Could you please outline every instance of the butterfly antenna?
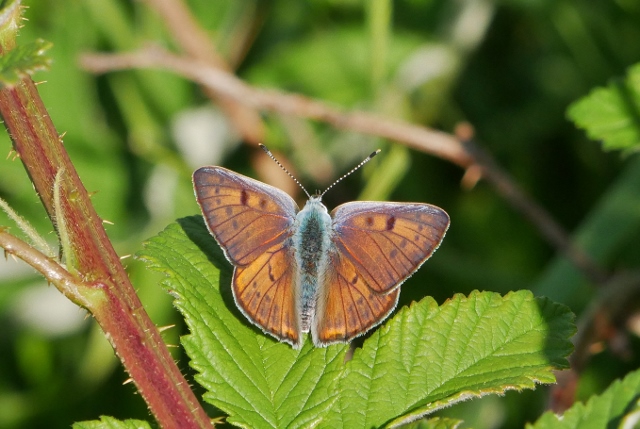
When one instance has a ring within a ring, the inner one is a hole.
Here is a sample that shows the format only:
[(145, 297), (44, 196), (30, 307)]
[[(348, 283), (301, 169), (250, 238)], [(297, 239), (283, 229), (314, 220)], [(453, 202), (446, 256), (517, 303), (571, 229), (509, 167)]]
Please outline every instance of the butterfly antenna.
[(372, 153), (360, 163), (347, 173), (342, 176), (335, 181), (319, 195), (321, 197), (328, 191), (337, 184), (360, 168), (369, 161), (381, 151), (380, 148)]
[(272, 160), (290, 177), (294, 180), (294, 181), (304, 192), (307, 196), (307, 197), (311, 198), (310, 194), (308, 192), (298, 180), (280, 163), (266, 146), (260, 143), (258, 144)]

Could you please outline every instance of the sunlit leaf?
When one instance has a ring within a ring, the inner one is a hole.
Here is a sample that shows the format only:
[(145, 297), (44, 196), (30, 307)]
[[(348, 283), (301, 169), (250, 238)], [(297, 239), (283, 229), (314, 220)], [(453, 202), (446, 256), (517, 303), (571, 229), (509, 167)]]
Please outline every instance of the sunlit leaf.
[(572, 104), (568, 110), (568, 115), (578, 126), (586, 131), (589, 137), (595, 140), (601, 140), (605, 150), (626, 150), (637, 149), (640, 144), (640, 63), (629, 69), (627, 76), (623, 79), (619, 79), (612, 82), (606, 87), (593, 89), (590, 94)]

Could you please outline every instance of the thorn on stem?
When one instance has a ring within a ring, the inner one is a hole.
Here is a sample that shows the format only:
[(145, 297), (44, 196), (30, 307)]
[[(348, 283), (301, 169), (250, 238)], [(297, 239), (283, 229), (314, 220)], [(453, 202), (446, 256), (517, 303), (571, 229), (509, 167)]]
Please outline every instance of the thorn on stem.
[(175, 327), (175, 324), (171, 324), (173, 325), (162, 326), (164, 327), (158, 327), (159, 332), (163, 332), (167, 330)]

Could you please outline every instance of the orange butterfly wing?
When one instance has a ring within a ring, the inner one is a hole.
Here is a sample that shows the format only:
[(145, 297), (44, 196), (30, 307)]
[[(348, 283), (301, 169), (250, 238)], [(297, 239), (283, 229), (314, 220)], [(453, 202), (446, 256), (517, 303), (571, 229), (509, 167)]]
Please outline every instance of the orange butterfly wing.
[(333, 240), (339, 252), (353, 263), (358, 273), (372, 290), (378, 293), (386, 293), (397, 287), (420, 267), (432, 254), (440, 244), (449, 226), (449, 217), (445, 211), (433, 205), (416, 203), (362, 202), (342, 204), (331, 213), (334, 220), (334, 235)]
[(247, 266), (236, 267), (233, 278), (233, 290), (236, 303), (246, 316), (265, 331), (282, 341), (286, 341), (296, 348), (301, 346), (299, 297), (294, 286), (295, 264), (292, 249), (283, 242), (268, 250)]
[(291, 230), (298, 208), (293, 199), (284, 192), (276, 188), (221, 167), (202, 167), (194, 172), (193, 179), (196, 197), (204, 215), (206, 223), (211, 233), (223, 249), (227, 258), (235, 265), (246, 265), (261, 255), (268, 249), (285, 240), (291, 235)]
[(234, 298), (238, 306), (247, 318), (266, 332), (297, 347), (300, 343), (299, 305), (294, 285), (296, 266), (294, 254), (291, 244), (292, 228), (298, 208), (292, 198), (278, 189), (220, 167), (202, 167), (194, 172), (193, 179), (196, 196), (209, 230), (223, 250), (227, 259), (235, 266), (232, 283)]
[(324, 346), (334, 343), (346, 342), (364, 333), (382, 321), (397, 305), (399, 294), (399, 289), (394, 290), (387, 294), (379, 294), (372, 290), (366, 283), (352, 262), (337, 251), (332, 251), (329, 260), (330, 268), (326, 274), (324, 286), (320, 288), (320, 294), (317, 301), (316, 318), (312, 326), (312, 332), (314, 343), (318, 346)]
[(399, 286), (425, 262), (437, 248), (442, 240), (449, 225), (449, 217), (442, 209), (428, 204), (406, 203), (356, 202), (341, 205), (332, 212), (334, 232), (331, 239), (335, 247), (331, 253), (327, 272), (320, 293), (313, 334), (317, 345), (348, 341), (364, 333), (381, 322), (396, 306), (399, 294)]

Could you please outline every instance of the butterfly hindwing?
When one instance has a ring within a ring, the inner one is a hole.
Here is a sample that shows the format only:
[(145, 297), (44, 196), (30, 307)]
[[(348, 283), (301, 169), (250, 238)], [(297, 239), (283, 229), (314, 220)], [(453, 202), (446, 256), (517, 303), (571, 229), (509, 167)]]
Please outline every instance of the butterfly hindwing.
[(324, 284), (320, 287), (314, 324), (311, 330), (316, 346), (325, 346), (332, 343), (343, 343), (363, 334), (383, 320), (396, 306), (399, 294), (399, 288), (386, 294), (377, 293), (369, 287), (352, 262), (335, 249), (329, 255), (329, 266), (324, 279)]
[(201, 208), (209, 230), (223, 249), (228, 259), (235, 265), (248, 264), (268, 249), (281, 242), (291, 235), (291, 230), (298, 208), (293, 199), (284, 192), (276, 188), (233, 172), (221, 167), (202, 167), (194, 172), (193, 179), (197, 200)]
[(236, 303), (241, 310), (253, 323), (282, 341), (286, 341), (295, 347), (299, 347), (301, 339), (300, 334), (300, 314), (298, 293), (293, 286), (296, 269), (294, 256), (289, 241), (284, 241), (263, 253), (247, 266), (237, 267), (234, 272), (233, 279), (233, 292)]
[(354, 202), (340, 205), (332, 212), (334, 230), (333, 241), (338, 251), (353, 264), (358, 274), (373, 291), (383, 294), (393, 290), (417, 270), (424, 261), (437, 249), (445, 234), (449, 224), (449, 216), (442, 209), (428, 204), (414, 203), (363, 202)]

